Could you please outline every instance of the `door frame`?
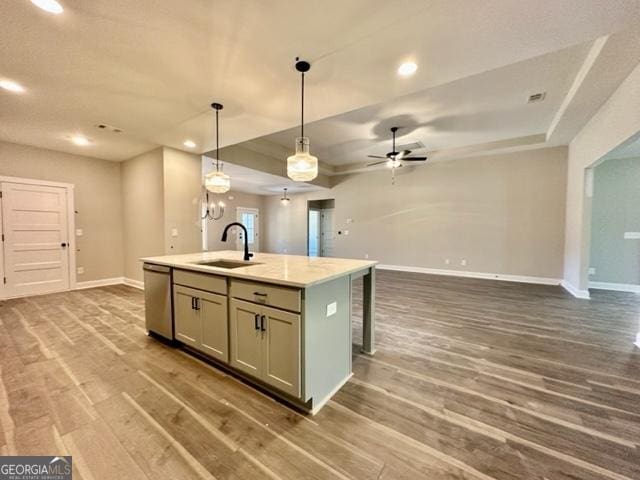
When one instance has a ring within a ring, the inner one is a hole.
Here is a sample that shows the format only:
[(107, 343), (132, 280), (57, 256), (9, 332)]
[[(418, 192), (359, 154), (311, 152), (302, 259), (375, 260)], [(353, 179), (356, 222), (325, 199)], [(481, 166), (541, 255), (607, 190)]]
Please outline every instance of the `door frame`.
[[(51, 181), (25, 178), (20, 177), (0, 176), (0, 185), (3, 183), (14, 183), (26, 185), (44, 186), (62, 188), (66, 190), (67, 208), (68, 247), (67, 251), (69, 267), (69, 290), (75, 290), (76, 286), (76, 256), (75, 233), (75, 210), (74, 193), (75, 185), (70, 183), (55, 182)], [(1, 250), (2, 259), (0, 262), (0, 275), (4, 278), (5, 274), (4, 263), (4, 241)], [(0, 282), (0, 299), (6, 299), (5, 292), (4, 282)], [(2, 204), (0, 199), (0, 233), (4, 234), (4, 226), (1, 211)]]
[[(241, 213), (253, 213), (256, 217), (257, 222), (254, 223), (254, 245), (253, 250), (249, 244), (249, 249), (255, 252), (260, 252), (261, 235), (260, 228), (260, 215), (259, 208), (253, 207), (245, 207), (238, 206), (236, 209), (236, 221), (241, 223)], [(241, 230), (238, 228), (238, 233), (236, 237), (236, 249), (242, 250), (243, 244), (240, 247), (240, 234)], [(256, 246), (256, 242), (257, 244), (257, 249)]]

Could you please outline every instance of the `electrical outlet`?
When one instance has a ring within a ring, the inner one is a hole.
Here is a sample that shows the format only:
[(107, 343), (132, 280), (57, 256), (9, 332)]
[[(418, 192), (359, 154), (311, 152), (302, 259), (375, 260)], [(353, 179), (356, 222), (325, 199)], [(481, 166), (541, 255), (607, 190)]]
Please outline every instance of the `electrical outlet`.
[(364, 257), (365, 259), (369, 259), (369, 257), (368, 253), (365, 253)]
[(624, 235), (624, 239), (640, 239), (640, 232), (625, 232)]
[(343, 233), (345, 236), (349, 235), (349, 230), (344, 230)]
[(81, 229), (76, 229), (76, 236), (81, 237), (79, 236), (83, 236), (83, 230)]
[(326, 306), (326, 316), (329, 317), (337, 313), (337, 302), (332, 302)]
[(284, 254), (287, 254), (288, 250), (287, 248), (284, 248), (283, 251)]
[(448, 265), (451, 263), (449, 258), (446, 258), (444, 261), (445, 264)]
[(596, 274), (596, 270), (595, 267), (590, 267), (588, 270), (588, 275), (594, 275)]
[(466, 259), (462, 259), (460, 263), (461, 266), (465, 266), (467, 265), (467, 261)]
[(77, 274), (84, 274), (84, 267), (80, 266), (81, 267), (77, 267)]
[(171, 231), (171, 236), (173, 237), (177, 237), (178, 235), (178, 229), (176, 228), (172, 228)]

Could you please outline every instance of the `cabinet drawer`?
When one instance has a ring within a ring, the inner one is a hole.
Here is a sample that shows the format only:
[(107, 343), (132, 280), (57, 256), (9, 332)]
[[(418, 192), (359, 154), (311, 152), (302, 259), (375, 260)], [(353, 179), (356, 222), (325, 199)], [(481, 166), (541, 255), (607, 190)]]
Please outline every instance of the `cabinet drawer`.
[(284, 287), (276, 285), (240, 280), (231, 279), (230, 293), (232, 297), (287, 310), (297, 312), (301, 312), (301, 293), (299, 289)]
[(174, 269), (173, 274), (173, 280), (174, 284), (181, 285), (206, 291), (226, 295), (227, 293), (227, 288), (226, 277), (183, 270)]

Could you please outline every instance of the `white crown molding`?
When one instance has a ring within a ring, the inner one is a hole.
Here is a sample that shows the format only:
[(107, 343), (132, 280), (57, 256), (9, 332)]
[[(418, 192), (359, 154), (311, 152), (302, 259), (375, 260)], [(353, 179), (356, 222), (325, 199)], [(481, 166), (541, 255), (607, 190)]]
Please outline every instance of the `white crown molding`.
[(626, 284), (603, 282), (598, 282), (591, 281), (589, 284), (589, 288), (608, 290), (625, 292), (629, 292), (633, 293), (640, 294), (640, 285), (634, 284)]
[(144, 288), (144, 282), (142, 281), (137, 280), (124, 277), (122, 283), (129, 286), (139, 289), (143, 290)]
[(582, 299), (590, 299), (590, 295), (588, 290), (581, 290), (577, 288), (565, 280), (562, 279), (561, 286), (572, 295), (577, 298)]
[(112, 278), (100, 279), (96, 280), (79, 282), (76, 283), (74, 290), (78, 290), (106, 286), (115, 285), (124, 283), (124, 277), (114, 277)]
[(408, 272), (460, 277), (497, 280), (513, 282), (549, 285), (560, 285), (562, 280), (553, 278), (515, 275), (465, 271), (439, 269), (420, 267), (378, 264), (376, 268), (382, 270), (387, 270)]

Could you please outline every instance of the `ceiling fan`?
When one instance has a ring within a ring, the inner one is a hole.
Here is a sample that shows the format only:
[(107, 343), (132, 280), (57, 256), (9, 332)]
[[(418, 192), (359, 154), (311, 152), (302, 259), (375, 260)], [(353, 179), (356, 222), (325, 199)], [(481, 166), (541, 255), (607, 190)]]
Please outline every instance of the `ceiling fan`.
[(379, 161), (367, 164), (367, 167), (385, 164), (390, 168), (395, 169), (403, 166), (403, 162), (422, 162), (427, 160), (427, 156), (411, 156), (411, 150), (396, 151), (396, 133), (400, 127), (391, 127), (392, 137), (392, 151), (387, 153), (385, 156), (373, 155), (368, 155), (369, 158), (383, 159)]

